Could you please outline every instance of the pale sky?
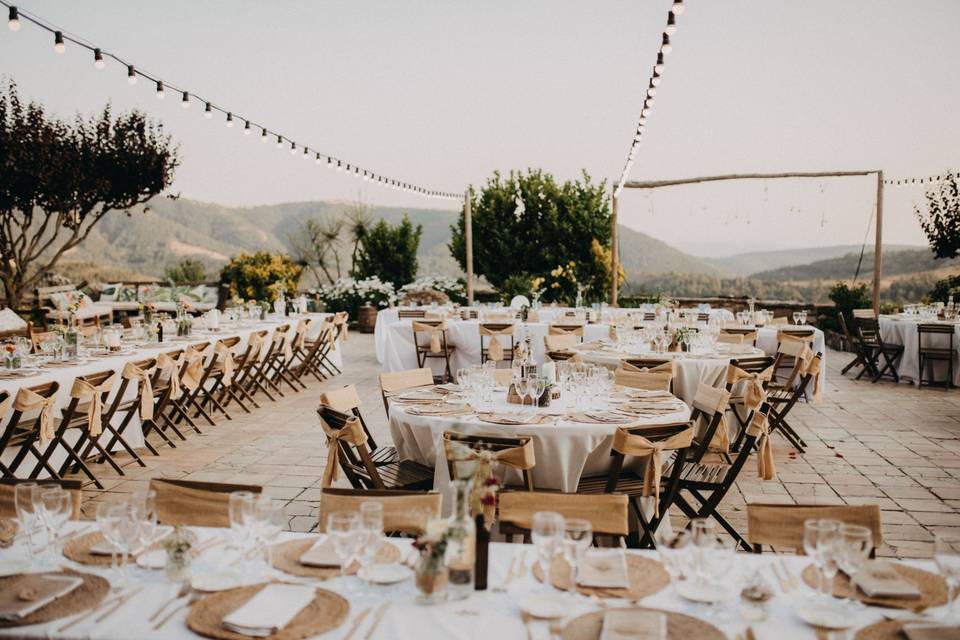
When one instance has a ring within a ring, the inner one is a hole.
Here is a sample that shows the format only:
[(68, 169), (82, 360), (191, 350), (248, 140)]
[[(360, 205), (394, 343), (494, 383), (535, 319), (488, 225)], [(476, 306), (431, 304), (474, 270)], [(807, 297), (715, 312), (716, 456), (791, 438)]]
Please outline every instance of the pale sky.
[[(494, 169), (540, 167), (562, 179), (577, 177), (583, 168), (596, 178), (615, 178), (624, 162), (670, 1), (491, 0), (307, 2), (68, 0), (20, 0), (19, 6), (158, 75), (314, 148), (386, 175), (449, 192), (484, 183)], [(955, 0), (688, 0), (631, 178), (641, 180), (721, 173), (883, 168), (889, 177), (935, 175), (960, 166), (960, 83), (958, 79), (960, 3)], [(127, 86), (124, 69), (112, 62), (98, 72), (89, 53), (69, 44), (65, 55), (54, 54), (50, 35), (27, 23), (17, 34), (0, 27), (0, 74), (16, 79), (24, 95), (41, 101), (63, 115), (94, 112), (109, 100), (119, 109), (140, 108), (162, 121), (181, 146), (183, 161), (172, 190), (186, 197), (232, 205), (363, 198), (372, 203), (399, 206), (455, 207), (375, 186), (303, 161), (225, 126), (222, 117), (205, 120), (199, 103), (184, 111), (176, 94), (158, 102), (151, 83)], [(803, 246), (861, 242), (874, 200), (872, 179), (764, 183), (760, 182), (672, 188), (647, 196), (627, 190), (621, 198), (621, 221), (674, 245), (707, 253), (727, 253), (764, 246)], [(920, 186), (885, 190), (886, 242), (923, 243), (911, 210), (923, 195)]]

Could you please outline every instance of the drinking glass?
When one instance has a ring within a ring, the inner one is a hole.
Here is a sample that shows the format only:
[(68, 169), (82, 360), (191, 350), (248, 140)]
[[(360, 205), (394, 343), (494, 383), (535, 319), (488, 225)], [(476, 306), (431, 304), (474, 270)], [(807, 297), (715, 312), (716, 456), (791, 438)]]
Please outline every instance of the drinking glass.
[(807, 312), (802, 310), (799, 314), (799, 324), (804, 325), (806, 324), (807, 318)]
[(158, 517), (156, 509), (156, 491), (149, 490), (143, 495), (141, 500), (135, 504), (137, 518), (140, 524), (140, 546), (145, 549), (152, 545), (156, 540), (159, 528), (158, 523)]
[(800, 313), (795, 311), (793, 313), (792, 311), (792, 316), (793, 324), (795, 325), (799, 324)]
[(519, 377), (514, 380), (515, 390), (521, 401), (521, 405), (525, 407), (527, 393), (530, 380), (528, 377)]
[(546, 379), (542, 377), (538, 376), (533, 379), (533, 384), (527, 387), (531, 397), (531, 406), (534, 413), (539, 406), (541, 397), (546, 389)]
[(818, 595), (823, 595), (825, 588), (830, 588), (832, 591), (832, 581), (829, 587), (825, 586), (824, 565), (824, 559), (821, 555), (821, 551), (827, 548), (827, 543), (836, 536), (840, 523), (834, 520), (818, 519), (804, 521), (804, 530), (803, 545), (805, 553), (810, 556), (817, 568), (818, 582), (817, 589)]
[(267, 496), (260, 495), (253, 498), (251, 505), (252, 535), (254, 548), (258, 557), (268, 565), (271, 565), (271, 556), (272, 542), (282, 530), (284, 525), (283, 519), (284, 515), (283, 503)]
[(957, 603), (960, 590), (960, 534), (939, 532), (935, 534), (934, 551), (934, 560), (940, 573), (944, 578), (948, 587), (948, 602), (950, 602), (948, 616), (953, 622), (960, 622), (960, 610)]
[(350, 563), (354, 557), (363, 541), (362, 536), (358, 535), (360, 524), (360, 518), (358, 512), (347, 512), (341, 511), (329, 514), (327, 524), (327, 533), (332, 539), (334, 551), (341, 561), (341, 577), (347, 576)]
[(59, 486), (52, 486), (48, 487), (42, 487), (39, 493), (40, 517), (46, 529), (49, 548), (51, 555), (55, 558), (59, 556), (59, 549), (57, 541), (57, 532), (61, 531), (69, 520), (72, 513), (73, 502), (71, 494)]
[(839, 567), (846, 573), (850, 580), (850, 586), (848, 590), (847, 605), (854, 609), (863, 608), (863, 604), (854, 597), (855, 591), (854, 578), (868, 557), (873, 546), (871, 529), (856, 525), (841, 525), (839, 532)]
[(18, 530), (23, 532), (27, 545), (28, 553), (33, 556), (35, 546), (39, 548), (40, 538), (39, 534), (40, 516), (38, 507), (40, 488), (38, 484), (33, 482), (26, 482), (15, 485), (15, 509), (19, 523)]
[(360, 562), (366, 573), (369, 573), (370, 568), (374, 563), (384, 535), (384, 529), (383, 506), (381, 502), (373, 501), (363, 501), (360, 506), (360, 535), (363, 539), (360, 555)]
[(532, 542), (537, 552), (538, 561), (542, 572), (547, 591), (552, 587), (551, 572), (552, 561), (560, 550), (565, 533), (565, 521), (561, 514), (554, 512), (535, 512), (532, 519), (531, 536)]
[(593, 535), (591, 522), (586, 519), (565, 519), (563, 545), (563, 554), (570, 568), (570, 582), (569, 589), (572, 594), (576, 594), (579, 570), (583, 556), (592, 543)]
[[(129, 572), (128, 557), (139, 542), (140, 534), (140, 524), (135, 507), (130, 502), (103, 502), (98, 505), (97, 516), (97, 521), (105, 540), (111, 544), (111, 569), (119, 575), (118, 587), (123, 588), (129, 581)], [(117, 563), (118, 551), (122, 556), (123, 571), (119, 569)]]
[(691, 536), (686, 530), (674, 531), (668, 526), (661, 524), (655, 534), (655, 541), (656, 549), (668, 574), (672, 585), (675, 589), (677, 581), (683, 577), (687, 570), (686, 564), (689, 557), (688, 548), (691, 543)]
[(254, 493), (247, 491), (230, 492), (228, 505), (230, 526), (234, 542), (241, 553), (245, 553), (249, 539)]

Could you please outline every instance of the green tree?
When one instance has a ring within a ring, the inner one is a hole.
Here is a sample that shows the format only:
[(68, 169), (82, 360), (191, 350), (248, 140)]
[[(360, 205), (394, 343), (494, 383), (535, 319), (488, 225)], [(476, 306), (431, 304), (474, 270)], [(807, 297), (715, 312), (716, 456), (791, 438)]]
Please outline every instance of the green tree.
[(382, 281), (392, 283), (398, 288), (413, 281), (416, 276), (418, 265), (417, 254), (422, 232), (422, 225), (413, 225), (405, 214), (402, 221), (394, 226), (381, 219), (378, 223), (367, 229), (358, 249), (354, 266), (354, 275), (358, 280), (376, 276)]
[(193, 258), (183, 258), (174, 265), (167, 267), (164, 273), (165, 279), (175, 285), (201, 283), (206, 281), (207, 277), (205, 265), (200, 260)]
[[(610, 211), (606, 183), (593, 184), (589, 175), (584, 172), (581, 180), (558, 183), (552, 176), (540, 170), (527, 170), (526, 174), (512, 170), (507, 177), (496, 171), (477, 195), (472, 195), (474, 271), (499, 289), (512, 274), (524, 273), (532, 277), (550, 277), (551, 271), (574, 262), (577, 282), (586, 287), (588, 299), (601, 300), (609, 286), (609, 271), (604, 272), (597, 262), (593, 244), (595, 239), (603, 250), (610, 247)], [(465, 270), (464, 216), (462, 211), (459, 221), (451, 227), (452, 237), (449, 248), (452, 255)], [(547, 301), (551, 300), (550, 288), (543, 296)]]
[(169, 186), (179, 162), (177, 151), (159, 124), (149, 120), (142, 112), (134, 111), (114, 117), (109, 104), (99, 116), (63, 121), (50, 116), (39, 102), (25, 104), (18, 95), (16, 84), (12, 81), (0, 88), (0, 264), (0, 274), (9, 307), (20, 307), (24, 293), (37, 285), (43, 276), (52, 270), (62, 256), (85, 240), (95, 225), (111, 211), (130, 209), (151, 199)]
[(925, 213), (916, 207), (915, 211), (923, 230), (929, 241), (931, 249), (937, 258), (950, 259), (960, 257), (960, 187), (957, 174), (948, 172), (944, 179), (938, 182), (936, 187), (926, 191), (925, 196), (927, 204)]
[(231, 294), (247, 300), (268, 301), (272, 302), (277, 299), (281, 290), (289, 297), (296, 296), (303, 268), (284, 254), (265, 251), (258, 251), (253, 254), (241, 253), (234, 257), (221, 269), (220, 282), (228, 286)]

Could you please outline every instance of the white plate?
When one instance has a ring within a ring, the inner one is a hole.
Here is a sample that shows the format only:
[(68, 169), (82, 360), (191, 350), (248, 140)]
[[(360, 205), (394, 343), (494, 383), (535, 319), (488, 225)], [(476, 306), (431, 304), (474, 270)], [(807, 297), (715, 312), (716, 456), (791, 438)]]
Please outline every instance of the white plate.
[(358, 572), (358, 576), (362, 579), (377, 584), (394, 584), (405, 580), (411, 576), (413, 572), (410, 568), (401, 564), (396, 563), (392, 564), (374, 564), (367, 568), (363, 568)]
[(569, 600), (556, 595), (546, 595), (534, 594), (526, 597), (521, 600), (519, 604), (521, 611), (535, 618), (548, 620), (561, 618), (569, 614)]
[(198, 591), (207, 592), (214, 592), (227, 590), (243, 586), (258, 584), (263, 581), (251, 576), (245, 576), (237, 571), (225, 570), (227, 571), (197, 574), (192, 576), (191, 583), (192, 588)]
[(162, 569), (166, 567), (167, 553), (164, 549), (157, 549), (137, 555), (136, 562), (140, 567), (150, 569)]
[(736, 595), (733, 591), (728, 588), (718, 585), (713, 585), (695, 584), (690, 581), (685, 580), (677, 583), (676, 588), (677, 593), (683, 597), (694, 602), (707, 603), (721, 602), (727, 600)]
[(850, 615), (850, 611), (845, 611), (840, 607), (830, 605), (823, 602), (814, 602), (807, 600), (802, 600), (794, 607), (794, 611), (799, 618), (808, 624), (829, 629), (848, 629), (856, 623), (856, 618)]

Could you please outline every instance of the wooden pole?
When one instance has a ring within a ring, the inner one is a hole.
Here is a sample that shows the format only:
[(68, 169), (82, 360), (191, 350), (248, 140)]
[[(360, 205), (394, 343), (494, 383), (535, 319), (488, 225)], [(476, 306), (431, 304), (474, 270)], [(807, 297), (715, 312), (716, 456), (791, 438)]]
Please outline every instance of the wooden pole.
[(877, 188), (875, 222), (876, 235), (875, 242), (873, 296), (873, 307), (875, 315), (879, 317), (881, 276), (882, 270), (882, 225), (883, 203), (883, 170), (877, 171)]
[(472, 306), (474, 302), (474, 285), (473, 262), (472, 214), (471, 207), (472, 207), (471, 188), (469, 187), (465, 190), (464, 203), (464, 214), (465, 242), (467, 302)]
[(616, 307), (618, 304), (618, 270), (619, 263), (618, 240), (618, 199), (616, 195), (612, 193), (611, 200), (611, 273), (612, 277), (611, 290), (611, 306)]

